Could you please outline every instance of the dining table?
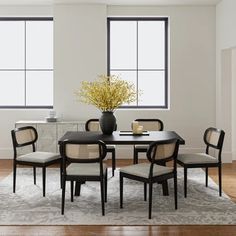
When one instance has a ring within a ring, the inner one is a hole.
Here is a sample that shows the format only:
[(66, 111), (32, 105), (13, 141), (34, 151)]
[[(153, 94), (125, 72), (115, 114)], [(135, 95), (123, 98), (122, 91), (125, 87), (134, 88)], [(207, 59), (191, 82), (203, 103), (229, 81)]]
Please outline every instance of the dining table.
[[(181, 145), (185, 144), (185, 140), (178, 134), (174, 131), (144, 131), (140, 134), (135, 134), (131, 131), (127, 130), (128, 131), (115, 131), (110, 135), (106, 135), (99, 131), (67, 131), (58, 141), (59, 147), (62, 143), (62, 142), (67, 140), (77, 142), (90, 142), (94, 141), (101, 140), (106, 144), (119, 145), (147, 145), (155, 141), (161, 141), (173, 139), (178, 139)], [(163, 190), (163, 195), (168, 195), (168, 185), (167, 181), (161, 182)], [(77, 195), (77, 190), (75, 190), (75, 195)]]

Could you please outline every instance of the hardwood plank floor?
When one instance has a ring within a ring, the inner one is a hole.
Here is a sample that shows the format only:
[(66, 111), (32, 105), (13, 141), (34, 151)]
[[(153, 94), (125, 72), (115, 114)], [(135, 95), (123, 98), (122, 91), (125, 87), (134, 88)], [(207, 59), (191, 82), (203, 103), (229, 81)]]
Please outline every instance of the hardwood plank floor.
[[(176, 236), (189, 236), (187, 235), (196, 236), (232, 236), (236, 235), (236, 226), (226, 226), (228, 225), (220, 226), (199, 226), (194, 225), (192, 226), (0, 226), (0, 236), (22, 236), (26, 235), (33, 236), (66, 236), (64, 235), (73, 236), (142, 236), (167, 236), (171, 235)], [(236, 161), (231, 164), (223, 164), (223, 189), (226, 194), (236, 203)], [(12, 170), (12, 160), (0, 160), (0, 180), (10, 174)], [(209, 174), (213, 180), (217, 183), (218, 179), (218, 175), (216, 169), (210, 169)], [(117, 167), (131, 164), (133, 162), (130, 160), (117, 160)], [(111, 164), (109, 160), (108, 162), (109, 166)]]

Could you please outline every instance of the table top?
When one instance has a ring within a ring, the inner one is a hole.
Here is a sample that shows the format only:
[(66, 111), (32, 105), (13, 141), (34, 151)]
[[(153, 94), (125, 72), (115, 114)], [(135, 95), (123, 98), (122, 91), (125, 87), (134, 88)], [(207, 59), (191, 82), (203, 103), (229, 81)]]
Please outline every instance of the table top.
[(185, 144), (185, 140), (176, 133), (177, 132), (171, 131), (150, 131), (146, 132), (145, 131), (143, 135), (134, 135), (130, 132), (131, 133), (120, 131), (114, 131), (112, 135), (105, 135), (100, 132), (96, 132), (90, 131), (89, 132), (83, 131), (68, 131), (59, 139), (58, 143), (61, 144), (61, 142), (65, 140), (76, 141), (88, 141), (101, 140), (105, 142), (107, 144), (117, 144), (121, 145), (138, 144), (149, 144), (154, 141), (159, 141), (173, 139), (175, 138), (180, 140), (180, 144)]

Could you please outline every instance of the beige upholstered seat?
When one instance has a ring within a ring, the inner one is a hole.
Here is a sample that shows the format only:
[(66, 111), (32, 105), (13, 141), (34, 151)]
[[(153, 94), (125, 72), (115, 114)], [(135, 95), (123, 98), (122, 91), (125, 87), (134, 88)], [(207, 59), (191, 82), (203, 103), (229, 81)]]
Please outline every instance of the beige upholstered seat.
[(36, 163), (46, 163), (51, 161), (56, 160), (61, 156), (54, 153), (48, 152), (33, 152), (31, 153), (30, 153), (17, 157), (17, 160), (20, 161)]
[[(86, 122), (85, 126), (85, 130), (88, 131), (101, 131), (100, 125), (99, 123), (99, 119), (90, 119)], [(107, 149), (107, 152), (110, 153), (111, 153), (112, 157), (112, 176), (114, 176), (114, 174), (116, 167), (116, 159), (115, 155), (116, 157), (115, 147), (117, 146), (113, 145), (106, 145)], [(117, 128), (116, 126), (115, 131)]]
[[(138, 125), (143, 126), (143, 130), (148, 131), (162, 131), (164, 126), (162, 121), (158, 119), (136, 119), (135, 121), (139, 122), (138, 123)], [(143, 152), (141, 153), (146, 153), (149, 146), (150, 145), (134, 145), (133, 154), (133, 163), (136, 164), (138, 163), (138, 153)]]
[(65, 140), (60, 144), (61, 146), (60, 150), (63, 161), (63, 172), (62, 195), (62, 200), (61, 213), (64, 214), (65, 201), (65, 197), (66, 181), (71, 181), (71, 200), (73, 203), (74, 186), (74, 182), (76, 182), (76, 191), (80, 196), (80, 186), (87, 181), (96, 181), (100, 182), (101, 192), (102, 215), (105, 215), (105, 202), (107, 198), (107, 166), (103, 161), (106, 156), (106, 146), (104, 142), (100, 141), (88, 142), (89, 143), (81, 142), (76, 142)]
[[(142, 164), (137, 164), (121, 168), (120, 171), (124, 173), (136, 176), (145, 177), (143, 178), (147, 178), (149, 177), (150, 169), (151, 164), (149, 163), (140, 163)], [(158, 165), (155, 165), (153, 168), (153, 177), (159, 176), (165, 174), (167, 174), (173, 172), (173, 168), (171, 167), (162, 166)]]
[(179, 154), (178, 156), (178, 160), (186, 164), (203, 163), (218, 163), (218, 160), (216, 158), (204, 153), (198, 153), (194, 154)]
[[(67, 175), (73, 175), (82, 176), (86, 175), (91, 176), (99, 176), (100, 174), (100, 164), (98, 163), (71, 163), (73, 164), (69, 164), (69, 165), (66, 169)], [(107, 167), (105, 163), (103, 163), (103, 166), (104, 176), (105, 174)]]
[[(205, 144), (206, 144), (206, 149), (205, 153), (182, 154), (179, 154), (177, 159), (177, 163), (184, 167), (184, 194), (186, 198), (187, 196), (187, 169), (190, 168), (205, 168), (206, 172), (206, 188), (208, 185), (208, 168), (216, 167), (218, 168), (219, 182), (219, 194), (221, 197), (222, 193), (222, 188), (221, 167), (221, 156), (224, 138), (225, 132), (222, 130), (210, 127), (211, 128), (206, 129), (203, 139)], [(209, 152), (210, 148), (215, 149), (218, 154), (217, 157), (216, 157), (209, 155)]]
[[(152, 192), (153, 184), (162, 181), (166, 181), (171, 178), (175, 179), (174, 180), (174, 189), (175, 205), (175, 209), (177, 209), (177, 174), (176, 161), (178, 153), (179, 141), (175, 139), (171, 139), (173, 140), (158, 141), (151, 143), (146, 154), (148, 159), (149, 163), (134, 164), (134, 165), (123, 167), (120, 170), (120, 208), (123, 208), (123, 178), (127, 178), (143, 182), (144, 184), (144, 199), (146, 202), (147, 192), (147, 183), (149, 186), (149, 219), (151, 219), (152, 199)], [(165, 166), (167, 161), (171, 161), (172, 166)]]
[[(16, 182), (16, 169), (18, 164), (33, 166), (34, 178), (34, 184), (36, 184), (36, 167), (41, 167), (43, 172), (42, 176), (43, 180), (43, 196), (45, 196), (46, 182), (46, 167), (55, 163), (60, 163), (60, 173), (62, 173), (62, 167), (61, 158), (59, 154), (50, 152), (44, 152), (36, 151), (36, 144), (38, 137), (38, 136), (37, 132), (35, 128), (31, 126), (25, 126), (27, 127), (23, 127), (12, 130), (11, 133), (12, 137), (14, 154), (13, 169), (13, 191), (15, 194)], [(28, 153), (23, 155), (18, 155), (18, 149), (19, 149), (26, 146), (30, 146), (32, 150)]]

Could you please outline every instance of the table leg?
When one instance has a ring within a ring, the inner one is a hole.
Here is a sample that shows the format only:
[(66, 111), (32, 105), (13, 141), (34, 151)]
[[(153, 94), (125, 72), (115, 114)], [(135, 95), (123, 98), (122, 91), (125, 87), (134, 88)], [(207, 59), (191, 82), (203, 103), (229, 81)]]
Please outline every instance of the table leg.
[(162, 186), (163, 194), (163, 196), (168, 196), (169, 194), (168, 187), (168, 183), (166, 179), (165, 181), (161, 182)]
[(80, 196), (81, 184), (85, 184), (85, 181), (82, 182), (76, 181), (75, 190), (75, 196)]

